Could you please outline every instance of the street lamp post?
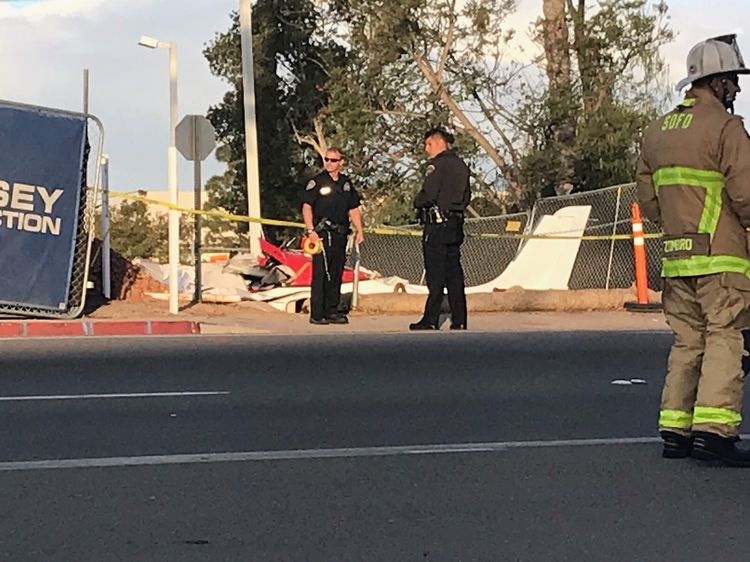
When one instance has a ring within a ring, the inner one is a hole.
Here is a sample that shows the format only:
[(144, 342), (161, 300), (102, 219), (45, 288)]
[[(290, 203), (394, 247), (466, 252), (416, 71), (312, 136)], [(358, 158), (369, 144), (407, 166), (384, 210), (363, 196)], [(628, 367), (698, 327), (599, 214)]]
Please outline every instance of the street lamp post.
[(137, 44), (150, 49), (167, 48), (169, 52), (170, 86), (170, 142), (168, 150), (168, 189), (171, 206), (168, 213), (169, 249), (169, 310), (171, 314), (178, 314), (179, 310), (178, 297), (179, 255), (179, 221), (180, 217), (178, 209), (178, 174), (177, 167), (176, 130), (178, 113), (177, 104), (177, 70), (176, 43), (172, 41), (165, 42), (146, 36), (142, 36)]
[[(249, 217), (260, 217), (261, 212), (260, 203), (260, 189), (256, 121), (256, 105), (254, 83), (254, 73), (252, 39), (252, 15), (251, 0), (240, 0), (240, 27), (242, 62), (243, 96), (246, 160), (248, 211)], [(260, 245), (260, 239), (263, 235), (261, 223), (249, 223), (250, 250), (253, 257), (257, 257), (261, 254)]]

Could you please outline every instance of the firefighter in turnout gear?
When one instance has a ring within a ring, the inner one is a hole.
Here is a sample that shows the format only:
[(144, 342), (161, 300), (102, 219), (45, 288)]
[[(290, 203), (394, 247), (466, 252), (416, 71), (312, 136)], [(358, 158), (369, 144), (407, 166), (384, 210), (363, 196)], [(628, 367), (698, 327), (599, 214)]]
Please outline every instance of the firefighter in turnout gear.
[(750, 225), (750, 140), (740, 118), (733, 115), (734, 100), (739, 90), (739, 74), (748, 74), (734, 35), (711, 38), (693, 47), (687, 58), (688, 77), (678, 84), (678, 90), (691, 85), (683, 101), (669, 113), (654, 122), (645, 130), (637, 173), (638, 198), (647, 217), (662, 227), (664, 249), (662, 275), (664, 279), (663, 304), (665, 316), (676, 337), (669, 356), (658, 427), (664, 442), (664, 458), (692, 457), (737, 466), (750, 467), (750, 452), (737, 447), (743, 393), (742, 330), (748, 327), (748, 307), (750, 303), (750, 264), (747, 229)]
[(312, 256), (312, 280), (310, 306), (310, 324), (348, 324), (347, 315), (339, 313), (341, 280), (346, 259), (347, 238), (350, 231), (350, 220), (356, 230), (356, 243), (361, 244), (364, 240), (362, 217), (360, 209), (360, 198), (349, 177), (340, 172), (344, 164), (344, 158), (340, 149), (331, 147), (327, 150), (324, 159), (324, 170), (309, 181), (302, 195), (302, 212), (308, 240), (314, 245), (322, 242), (322, 251)]

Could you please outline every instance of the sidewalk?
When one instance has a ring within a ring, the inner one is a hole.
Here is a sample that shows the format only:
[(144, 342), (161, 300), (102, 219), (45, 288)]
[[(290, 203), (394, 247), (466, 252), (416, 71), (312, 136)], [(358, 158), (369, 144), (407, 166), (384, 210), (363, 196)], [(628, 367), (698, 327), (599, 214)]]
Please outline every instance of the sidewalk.
[[(626, 312), (588, 312), (570, 313), (562, 312), (520, 313), (478, 313), (469, 316), (469, 328), (473, 332), (579, 331), (623, 331), (646, 330), (669, 330), (661, 313), (637, 314)], [(350, 314), (350, 325), (311, 326), (306, 315), (263, 316), (259, 318), (218, 317), (201, 320), (201, 334), (302, 334), (407, 333), (409, 324), (419, 319), (413, 315), (363, 315), (355, 313)], [(442, 325), (442, 331), (448, 331), (449, 320)], [(419, 332), (429, 337), (430, 332)]]
[[(148, 318), (164, 320), (185, 320), (199, 322), (202, 334), (318, 334), (341, 333), (385, 333), (408, 332), (408, 325), (419, 318), (419, 314), (378, 314), (354, 312), (350, 313), (350, 325), (309, 325), (307, 314), (289, 314), (281, 312), (264, 303), (244, 302), (233, 304), (202, 304), (184, 306), (177, 318), (168, 314), (167, 303), (115, 301), (98, 309), (87, 318), (93, 320), (125, 318)], [(470, 330), (495, 332), (512, 331), (575, 331), (644, 330), (669, 330), (662, 313), (633, 313), (622, 311), (585, 311), (581, 312), (506, 312), (474, 313), (469, 316)], [(448, 330), (448, 321), (442, 328)]]

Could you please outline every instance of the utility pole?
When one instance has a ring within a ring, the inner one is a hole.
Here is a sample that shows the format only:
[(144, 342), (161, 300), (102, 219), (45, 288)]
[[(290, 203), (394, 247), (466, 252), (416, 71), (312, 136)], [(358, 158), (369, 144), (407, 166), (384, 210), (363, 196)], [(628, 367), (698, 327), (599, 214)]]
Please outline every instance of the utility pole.
[[(254, 83), (253, 50), (252, 43), (252, 11), (251, 0), (240, 0), (240, 26), (242, 58), (243, 93), (246, 163), (248, 210), (248, 217), (261, 217), (257, 136), (256, 119), (256, 105)], [(263, 235), (261, 223), (249, 223), (250, 253), (256, 257), (261, 254), (260, 245), (260, 239)]]

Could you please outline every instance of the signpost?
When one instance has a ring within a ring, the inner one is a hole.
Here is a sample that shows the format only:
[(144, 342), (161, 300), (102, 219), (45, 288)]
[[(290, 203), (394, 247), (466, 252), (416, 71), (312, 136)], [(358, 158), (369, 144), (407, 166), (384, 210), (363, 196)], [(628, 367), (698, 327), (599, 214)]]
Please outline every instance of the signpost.
[[(176, 127), (176, 147), (186, 160), (194, 161), (194, 205), (196, 211), (202, 211), (201, 191), (202, 187), (201, 174), (201, 162), (211, 154), (215, 147), (215, 130), (206, 117), (199, 115), (186, 115)], [(195, 302), (201, 302), (201, 236), (202, 222), (200, 214), (195, 214), (194, 254), (195, 266), (195, 289), (194, 298)]]

